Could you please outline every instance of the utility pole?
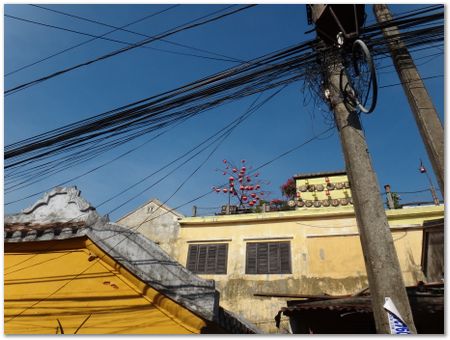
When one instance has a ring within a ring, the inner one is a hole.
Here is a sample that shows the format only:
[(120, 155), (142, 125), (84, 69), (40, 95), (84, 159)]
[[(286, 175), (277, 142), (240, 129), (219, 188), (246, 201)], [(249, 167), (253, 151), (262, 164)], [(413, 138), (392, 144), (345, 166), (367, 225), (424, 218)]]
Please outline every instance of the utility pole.
[(421, 173), (425, 173), (427, 178), (429, 182), (431, 195), (432, 195), (434, 203), (438, 207), (440, 203), (433, 184), (431, 179), (427, 171), (423, 165), (422, 160), (421, 161), (420, 159), (421, 163), (419, 170)]
[(393, 19), (387, 5), (383, 4), (374, 4), (373, 9), (374, 13), (386, 39), (390, 50), (392, 58), (406, 95), (420, 132), (441, 191), (442, 197), (444, 197), (444, 130), (435, 108), (408, 50), (400, 38), (400, 33), (397, 26), (386, 27), (386, 23)]
[[(372, 307), (377, 333), (383, 333), (390, 334), (388, 315), (383, 306), (387, 297), (391, 298), (409, 329), (412, 333), (416, 333), (410, 306), (392, 236), (382, 201), (376, 176), (372, 166), (367, 144), (361, 126), (358, 114), (354, 111), (348, 112), (339, 89), (341, 68), (344, 68), (340, 51), (336, 48), (322, 59), (322, 63), (326, 75), (325, 84), (328, 84), (329, 101), (334, 114), (337, 127), (339, 132), (345, 160), (347, 174), (350, 180), (355, 212), (367, 274), (372, 302)], [(316, 6), (312, 6), (313, 17), (318, 17), (319, 13), (314, 13)]]

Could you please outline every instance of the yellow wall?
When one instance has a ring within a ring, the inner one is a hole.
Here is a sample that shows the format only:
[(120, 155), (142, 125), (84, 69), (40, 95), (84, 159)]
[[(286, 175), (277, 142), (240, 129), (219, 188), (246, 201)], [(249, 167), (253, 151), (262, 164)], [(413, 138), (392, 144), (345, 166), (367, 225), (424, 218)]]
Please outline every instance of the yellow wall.
[[(214, 216), (186, 218), (181, 221), (181, 228), (176, 245), (180, 254), (178, 261), (185, 266), (189, 244), (196, 243), (228, 243), (227, 275), (201, 275), (205, 277), (220, 280), (238, 277), (265, 280), (277, 280), (282, 278), (317, 275), (342, 278), (351, 275), (365, 275), (365, 271), (354, 212), (351, 206), (337, 208), (299, 209), (295, 211), (275, 212), (255, 214)], [(422, 225), (424, 220), (440, 218), (444, 216), (444, 206), (428, 206), (422, 207), (388, 210), (387, 214), (402, 267), (405, 272), (416, 271), (421, 268), (411, 266), (411, 262), (420, 266), (422, 239)], [(292, 274), (245, 275), (245, 259), (246, 243), (254, 241), (291, 241)], [(320, 249), (326, 250), (326, 259), (320, 259)]]
[[(212, 216), (186, 218), (180, 221), (181, 227), (176, 246), (179, 250), (178, 261), (185, 266), (189, 244), (201, 243), (228, 243), (227, 275), (200, 275), (201, 277), (216, 280), (216, 285), (221, 294), (221, 305), (244, 316), (266, 331), (275, 331), (273, 318), (281, 307), (285, 306), (287, 298), (265, 298), (252, 296), (256, 293), (321, 294), (339, 295), (350, 294), (367, 287), (367, 279), (353, 206), (349, 205), (344, 207), (314, 208), (301, 208), (294, 211), (272, 212), (256, 214)], [(424, 278), (420, 268), (422, 244), (422, 225), (424, 220), (440, 218), (444, 216), (444, 207), (429, 206), (386, 211), (388, 217), (406, 285), (413, 285)], [(245, 274), (246, 243), (254, 241), (291, 241), (291, 252), (292, 274), (265, 274), (251, 275)]]
[[(64, 241), (32, 242), (24, 244), (5, 244), (4, 273), (5, 277), (4, 296), (4, 328), (6, 334), (55, 334), (60, 320), (65, 334), (73, 334), (80, 325), (85, 321), (84, 325), (78, 330), (77, 334), (182, 334), (199, 333), (205, 325), (204, 321), (189, 311), (145, 284), (121, 267), (88, 240), (68, 240)], [(88, 260), (90, 255), (98, 256), (92, 261)]]

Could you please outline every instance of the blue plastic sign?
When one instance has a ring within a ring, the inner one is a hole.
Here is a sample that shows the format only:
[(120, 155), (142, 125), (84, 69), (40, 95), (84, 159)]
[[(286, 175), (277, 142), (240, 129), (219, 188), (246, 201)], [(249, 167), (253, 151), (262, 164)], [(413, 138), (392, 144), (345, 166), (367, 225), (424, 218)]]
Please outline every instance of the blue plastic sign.
[(383, 306), (387, 311), (391, 334), (411, 334), (411, 332), (406, 324), (402, 318), (394, 303), (390, 297), (385, 297), (385, 303)]

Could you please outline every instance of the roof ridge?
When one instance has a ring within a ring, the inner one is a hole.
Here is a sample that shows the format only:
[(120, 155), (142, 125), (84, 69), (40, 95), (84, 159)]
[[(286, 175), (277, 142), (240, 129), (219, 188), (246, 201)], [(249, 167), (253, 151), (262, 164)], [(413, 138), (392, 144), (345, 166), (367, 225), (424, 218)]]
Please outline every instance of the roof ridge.
[(81, 191), (75, 186), (69, 187), (56, 187), (46, 193), (32, 205), (15, 214), (5, 215), (4, 220), (5, 224), (12, 223), (28, 223), (33, 222), (43, 224), (52, 224), (58, 222), (83, 221), (88, 221), (93, 222), (100, 217), (95, 208), (86, 200), (81, 195)]

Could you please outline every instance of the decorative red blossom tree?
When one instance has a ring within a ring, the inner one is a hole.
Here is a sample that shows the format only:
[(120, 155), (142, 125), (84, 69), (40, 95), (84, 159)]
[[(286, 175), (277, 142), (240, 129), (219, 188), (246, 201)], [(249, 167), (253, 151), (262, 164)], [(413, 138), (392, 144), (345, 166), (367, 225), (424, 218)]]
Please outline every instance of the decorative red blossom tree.
[(293, 199), (296, 197), (296, 184), (294, 179), (293, 178), (289, 178), (280, 188), (283, 195), (284, 196), (288, 199), (292, 200)]
[(232, 199), (236, 201), (238, 208), (244, 210), (252, 208), (262, 199), (270, 193), (261, 189), (261, 185), (270, 183), (259, 178), (260, 174), (258, 172), (252, 173), (252, 167), (247, 168), (245, 165), (246, 161), (241, 159), (241, 166), (240, 168), (229, 161), (225, 159), (223, 161), (225, 168), (215, 170), (222, 172), (223, 176), (227, 176), (227, 184), (220, 186), (213, 186), (211, 189), (217, 193), (223, 193), (228, 195), (228, 204), (230, 205)]

